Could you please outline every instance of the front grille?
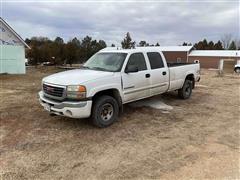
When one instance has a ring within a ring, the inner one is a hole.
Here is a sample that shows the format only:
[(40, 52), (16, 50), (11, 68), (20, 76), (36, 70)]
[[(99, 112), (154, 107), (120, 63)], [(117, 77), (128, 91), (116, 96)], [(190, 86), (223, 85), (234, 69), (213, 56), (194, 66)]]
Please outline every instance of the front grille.
[(64, 89), (65, 88), (53, 86), (51, 85), (43, 84), (43, 89), (44, 93), (48, 94), (49, 95), (57, 97), (63, 97)]

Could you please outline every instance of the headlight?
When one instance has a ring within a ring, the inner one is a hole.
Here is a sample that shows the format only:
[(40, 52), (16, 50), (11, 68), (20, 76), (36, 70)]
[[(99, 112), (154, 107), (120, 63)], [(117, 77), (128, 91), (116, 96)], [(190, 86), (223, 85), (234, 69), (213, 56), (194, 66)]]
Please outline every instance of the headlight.
[(74, 85), (72, 86), (67, 86), (67, 98), (74, 99), (81, 99), (86, 98), (86, 87), (84, 86), (78, 85)]

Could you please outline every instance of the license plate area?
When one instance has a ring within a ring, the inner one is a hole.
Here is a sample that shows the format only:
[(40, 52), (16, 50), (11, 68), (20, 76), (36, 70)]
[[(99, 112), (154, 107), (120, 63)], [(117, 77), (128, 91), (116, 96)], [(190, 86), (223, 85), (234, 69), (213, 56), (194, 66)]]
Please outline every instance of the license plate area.
[(51, 106), (48, 104), (44, 104), (44, 109), (50, 112), (51, 110)]

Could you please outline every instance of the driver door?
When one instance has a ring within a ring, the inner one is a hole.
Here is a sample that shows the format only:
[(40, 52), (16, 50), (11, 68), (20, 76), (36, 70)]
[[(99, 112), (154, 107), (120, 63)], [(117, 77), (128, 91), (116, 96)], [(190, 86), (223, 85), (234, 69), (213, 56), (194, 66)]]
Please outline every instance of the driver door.
[[(148, 69), (147, 68), (146, 61), (143, 54), (141, 53), (134, 53), (132, 54), (131, 54), (128, 60), (127, 64), (123, 73), (122, 72), (123, 90), (123, 101), (124, 103), (144, 98), (150, 96), (150, 73)], [(137, 71), (138, 72), (131, 72), (127, 73), (126, 70), (130, 67), (131, 69), (131, 66), (136, 67)]]

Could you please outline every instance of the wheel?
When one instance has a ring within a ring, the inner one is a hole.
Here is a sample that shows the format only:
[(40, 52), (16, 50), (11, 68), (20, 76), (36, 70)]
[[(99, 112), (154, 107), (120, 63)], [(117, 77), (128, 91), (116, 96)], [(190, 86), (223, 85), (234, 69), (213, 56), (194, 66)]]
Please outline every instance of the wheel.
[(192, 94), (192, 90), (193, 84), (191, 80), (185, 80), (184, 84), (182, 88), (178, 90), (178, 96), (183, 99), (187, 99), (190, 98), (191, 94)]
[(240, 67), (237, 67), (233, 70), (237, 73), (240, 73)]
[(102, 127), (100, 128), (106, 127), (110, 125), (117, 120), (119, 112), (119, 106), (117, 102), (114, 98), (110, 96), (105, 95), (96, 99), (93, 106), (92, 112), (92, 116), (93, 124), (97, 126), (98, 127)]

